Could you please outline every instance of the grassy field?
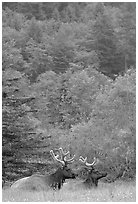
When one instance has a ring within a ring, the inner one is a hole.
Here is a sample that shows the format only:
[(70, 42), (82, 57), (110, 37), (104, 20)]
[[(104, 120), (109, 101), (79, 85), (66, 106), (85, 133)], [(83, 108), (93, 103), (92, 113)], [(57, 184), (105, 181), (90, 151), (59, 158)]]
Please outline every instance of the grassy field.
[(94, 189), (84, 189), (80, 183), (81, 182), (75, 181), (71, 181), (66, 184), (64, 184), (63, 188), (59, 191), (51, 191), (51, 190), (47, 192), (34, 192), (36, 193), (28, 192), (23, 192), (11, 189), (7, 189), (3, 190), (2, 195), (2, 201), (5, 202), (43, 202), (47, 201), (52, 202), (136, 202), (136, 183), (134, 182), (123, 182), (119, 181), (112, 183), (105, 183), (99, 182), (99, 184), (98, 188)]

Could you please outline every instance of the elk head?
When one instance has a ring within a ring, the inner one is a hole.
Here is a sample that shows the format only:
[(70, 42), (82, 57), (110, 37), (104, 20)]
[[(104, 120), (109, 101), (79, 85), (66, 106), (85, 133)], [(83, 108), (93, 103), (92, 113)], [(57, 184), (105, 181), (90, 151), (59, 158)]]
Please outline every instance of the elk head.
[(85, 158), (84, 158), (81, 156), (80, 155), (79, 161), (80, 161), (86, 166), (84, 167), (88, 169), (88, 174), (86, 180), (83, 182), (89, 187), (94, 186), (98, 186), (98, 180), (101, 178), (106, 176), (108, 174), (106, 173), (102, 173), (96, 170), (96, 169), (93, 167), (99, 163), (99, 159), (98, 159), (94, 157), (94, 159), (92, 163), (88, 163), (87, 161), (87, 157)]
[(68, 164), (70, 164), (75, 161), (74, 160), (75, 155), (71, 158), (67, 159), (67, 155), (71, 154), (70, 153), (69, 151), (65, 153), (61, 147), (58, 150), (60, 154), (60, 157), (59, 155), (55, 155), (52, 149), (50, 152), (50, 153), (52, 157), (54, 160), (55, 161), (61, 165), (61, 166), (55, 173), (55, 178), (54, 176), (55, 181), (54, 183), (56, 189), (57, 187), (59, 190), (65, 181), (65, 179), (69, 179), (70, 178), (74, 179), (76, 176), (74, 172), (73, 174), (73, 172), (68, 166)]

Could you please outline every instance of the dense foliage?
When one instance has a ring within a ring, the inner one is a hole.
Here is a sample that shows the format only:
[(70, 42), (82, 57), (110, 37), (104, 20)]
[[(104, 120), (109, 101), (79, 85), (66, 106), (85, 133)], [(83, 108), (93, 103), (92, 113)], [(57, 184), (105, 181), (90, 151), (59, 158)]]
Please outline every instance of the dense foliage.
[(78, 159), (79, 155), (88, 156), (90, 163), (95, 155), (101, 161), (99, 168), (105, 169), (108, 173), (107, 181), (119, 178), (135, 178), (136, 162), (136, 140), (135, 97), (136, 93), (135, 88), (136, 84), (135, 73), (135, 52), (136, 36), (135, 3), (126, 2), (106, 3), (97, 2), (93, 3), (72, 3), (66, 2), (58, 3), (54, 2), (36, 3), (31, 3), (3, 2), (3, 37), (2, 55), (3, 83), (2, 95), (3, 103), (3, 125), (2, 123), (3, 133), (2, 141), (3, 149), (3, 179), (6, 181), (11, 181), (38, 171), (42, 173), (50, 170), (51, 165), (56, 166), (50, 158), (49, 149), (61, 146), (68, 150), (70, 150), (71, 154), (76, 154), (76, 161), (74, 168), (79, 166)]

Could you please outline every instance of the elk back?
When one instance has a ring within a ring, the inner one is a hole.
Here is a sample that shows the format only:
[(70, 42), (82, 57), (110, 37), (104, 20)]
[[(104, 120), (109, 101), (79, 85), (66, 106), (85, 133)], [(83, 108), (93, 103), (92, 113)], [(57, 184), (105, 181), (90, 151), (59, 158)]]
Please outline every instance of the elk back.
[(23, 178), (17, 181), (13, 184), (12, 184), (11, 188), (14, 189), (20, 190), (31, 191), (45, 191), (49, 190), (51, 186), (50, 185), (50, 178), (48, 174), (48, 176), (40, 175), (31, 175), (33, 176)]

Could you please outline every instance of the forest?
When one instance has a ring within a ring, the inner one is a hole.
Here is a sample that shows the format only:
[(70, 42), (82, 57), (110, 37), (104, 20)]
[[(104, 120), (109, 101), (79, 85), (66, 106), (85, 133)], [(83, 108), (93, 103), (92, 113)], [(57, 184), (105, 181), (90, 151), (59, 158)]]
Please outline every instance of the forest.
[(104, 169), (108, 174), (105, 181), (110, 182), (120, 179), (127, 181), (135, 179), (136, 173), (136, 2), (130, 2), (54, 2), (3, 2), (2, 5), (2, 178), (4, 183), (11, 183), (20, 178), (31, 175), (38, 172), (44, 174), (56, 168), (48, 151), (61, 147), (76, 156), (75, 162), (72, 164), (74, 169), (79, 167), (78, 157), (81, 155), (88, 158), (91, 163), (94, 157), (100, 159), (99, 169)]

